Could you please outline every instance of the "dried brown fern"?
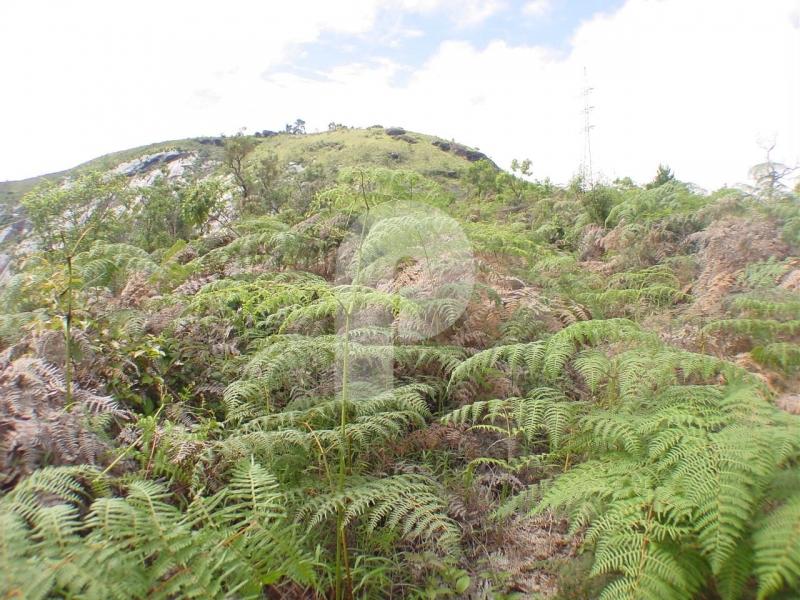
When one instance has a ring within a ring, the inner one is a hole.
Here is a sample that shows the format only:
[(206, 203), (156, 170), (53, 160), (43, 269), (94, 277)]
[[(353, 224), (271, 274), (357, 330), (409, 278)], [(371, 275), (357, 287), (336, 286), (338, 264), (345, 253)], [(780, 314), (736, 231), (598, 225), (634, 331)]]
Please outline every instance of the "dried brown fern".
[(109, 445), (98, 433), (110, 418), (126, 419), (129, 415), (113, 399), (79, 387), (73, 383), (71, 406), (66, 406), (65, 380), (61, 369), (38, 358), (22, 357), (5, 364), (0, 372), (0, 483), (3, 487), (11, 485), (21, 477), (44, 465), (87, 464), (99, 464)]
[(787, 256), (789, 248), (781, 239), (779, 229), (775, 223), (761, 219), (737, 217), (722, 219), (713, 223), (705, 230), (689, 236), (686, 240), (699, 246), (698, 257), (703, 270), (693, 285), (693, 294), (697, 299), (692, 308), (693, 312), (701, 314), (711, 314), (719, 311), (721, 299), (734, 290), (738, 275), (748, 264), (769, 259), (780, 260)]

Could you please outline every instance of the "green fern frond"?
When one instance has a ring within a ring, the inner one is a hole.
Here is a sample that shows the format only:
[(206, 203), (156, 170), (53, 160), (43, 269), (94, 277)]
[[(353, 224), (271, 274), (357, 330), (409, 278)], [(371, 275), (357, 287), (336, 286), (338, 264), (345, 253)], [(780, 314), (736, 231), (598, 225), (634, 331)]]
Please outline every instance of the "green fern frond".
[(591, 349), (582, 352), (574, 359), (573, 364), (578, 372), (584, 380), (592, 393), (597, 391), (602, 381), (608, 378), (611, 373), (612, 364), (607, 355), (603, 352)]
[(89, 287), (111, 286), (115, 284), (119, 285), (126, 275), (135, 272), (153, 274), (159, 269), (159, 265), (143, 249), (127, 244), (113, 244), (100, 241), (96, 241), (90, 249), (75, 256), (74, 261), (76, 267), (81, 276), (84, 286)]
[(755, 361), (762, 365), (773, 368), (779, 369), (789, 374), (796, 372), (800, 367), (800, 345), (786, 342), (775, 342), (762, 346), (757, 346), (751, 350), (751, 355)]
[(675, 471), (676, 484), (684, 491), (688, 500), (696, 509), (694, 520), (702, 550), (708, 557), (714, 573), (719, 575), (726, 562), (734, 553), (746, 528), (752, 519), (767, 478), (771, 475), (772, 465), (769, 459), (769, 443), (755, 435), (751, 428), (729, 427), (719, 432), (709, 434), (704, 443), (701, 437), (693, 452), (689, 450)]
[(800, 495), (797, 494), (762, 520), (754, 535), (754, 555), (755, 570), (758, 580), (758, 600), (766, 599), (783, 590), (797, 589), (800, 584)]
[(800, 320), (780, 321), (772, 319), (756, 319), (739, 318), (735, 319), (724, 319), (710, 323), (700, 330), (704, 333), (729, 333), (746, 336), (755, 339), (773, 340), (780, 336), (793, 336), (800, 332)]
[(443, 550), (452, 550), (457, 548), (459, 536), (458, 526), (445, 514), (446, 506), (437, 493), (435, 484), (425, 476), (405, 474), (358, 482), (341, 492), (328, 497), (319, 502), (310, 504), (302, 513), (309, 521), (309, 526), (314, 527), (334, 517), (339, 510), (343, 513), (345, 525), (360, 518), (366, 518), (366, 531), (371, 532), (381, 526), (397, 532), (401, 537), (412, 541), (419, 540)]

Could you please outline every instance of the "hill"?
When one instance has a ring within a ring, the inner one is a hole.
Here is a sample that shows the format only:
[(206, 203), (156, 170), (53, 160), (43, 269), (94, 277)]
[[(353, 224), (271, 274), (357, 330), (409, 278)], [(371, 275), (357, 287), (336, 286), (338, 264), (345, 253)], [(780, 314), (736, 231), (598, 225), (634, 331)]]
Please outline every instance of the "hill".
[(800, 220), (800, 198), (769, 176), (751, 189), (702, 193), (662, 169), (647, 187), (624, 180), (588, 185), (579, 178), (564, 188), (533, 178), (525, 161), (505, 173), (477, 150), (432, 136), (378, 126), (364, 130), (339, 128), (320, 134), (282, 133), (166, 142), (117, 153), (38, 181), (6, 183), (5, 281), (0, 300), (0, 594), (11, 597), (154, 598), (558, 598), (651, 599), (791, 597), (800, 583)]
[[(465, 162), (489, 158), (476, 150), (454, 142), (449, 142), (436, 137), (394, 128), (376, 126), (368, 129), (341, 128), (327, 132), (299, 135), (271, 132), (268, 137), (254, 137), (258, 143), (256, 155), (272, 152), (276, 153), (284, 165), (289, 163), (315, 165), (333, 171), (344, 165), (367, 165), (410, 169), (429, 176), (453, 177), (465, 168)], [(142, 156), (177, 150), (196, 154), (200, 157), (220, 161), (224, 138), (207, 137), (168, 141), (108, 154), (71, 169), (24, 180), (0, 182), (0, 203), (16, 204), (22, 196), (43, 181), (53, 181), (85, 171), (96, 169), (105, 170)]]

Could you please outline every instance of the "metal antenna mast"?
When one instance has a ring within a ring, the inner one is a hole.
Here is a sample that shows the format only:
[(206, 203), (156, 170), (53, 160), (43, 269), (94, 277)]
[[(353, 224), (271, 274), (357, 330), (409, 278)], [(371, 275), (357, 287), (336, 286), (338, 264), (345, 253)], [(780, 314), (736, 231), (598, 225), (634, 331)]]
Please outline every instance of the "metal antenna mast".
[(584, 138), (583, 175), (584, 181), (588, 184), (590, 188), (593, 187), (593, 174), (591, 144), (591, 130), (595, 127), (591, 123), (591, 111), (595, 108), (590, 103), (590, 95), (594, 88), (589, 87), (586, 66), (583, 70), (584, 78), (584, 87), (583, 91), (584, 101)]

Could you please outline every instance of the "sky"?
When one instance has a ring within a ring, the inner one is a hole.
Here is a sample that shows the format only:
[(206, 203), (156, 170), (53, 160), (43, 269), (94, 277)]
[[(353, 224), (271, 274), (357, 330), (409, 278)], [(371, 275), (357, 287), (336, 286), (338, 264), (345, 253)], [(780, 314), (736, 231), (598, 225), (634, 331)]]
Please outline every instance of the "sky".
[(201, 0), (1, 0), (0, 11), (0, 180), (19, 179), (65, 169), (106, 153), (169, 139), (280, 129), (301, 117), (310, 131), (325, 130), (331, 121), (351, 126), (399, 126), (475, 146), (506, 168), (514, 158), (531, 158), (533, 177), (563, 183), (579, 172), (585, 157), (585, 106), (590, 106), (592, 176), (603, 181), (628, 176), (639, 182), (651, 180), (659, 163), (668, 163), (679, 179), (710, 189), (747, 182), (748, 168), (764, 160), (766, 146), (774, 144), (772, 159), (800, 166), (800, 0), (293, 0), (289, 1)]

